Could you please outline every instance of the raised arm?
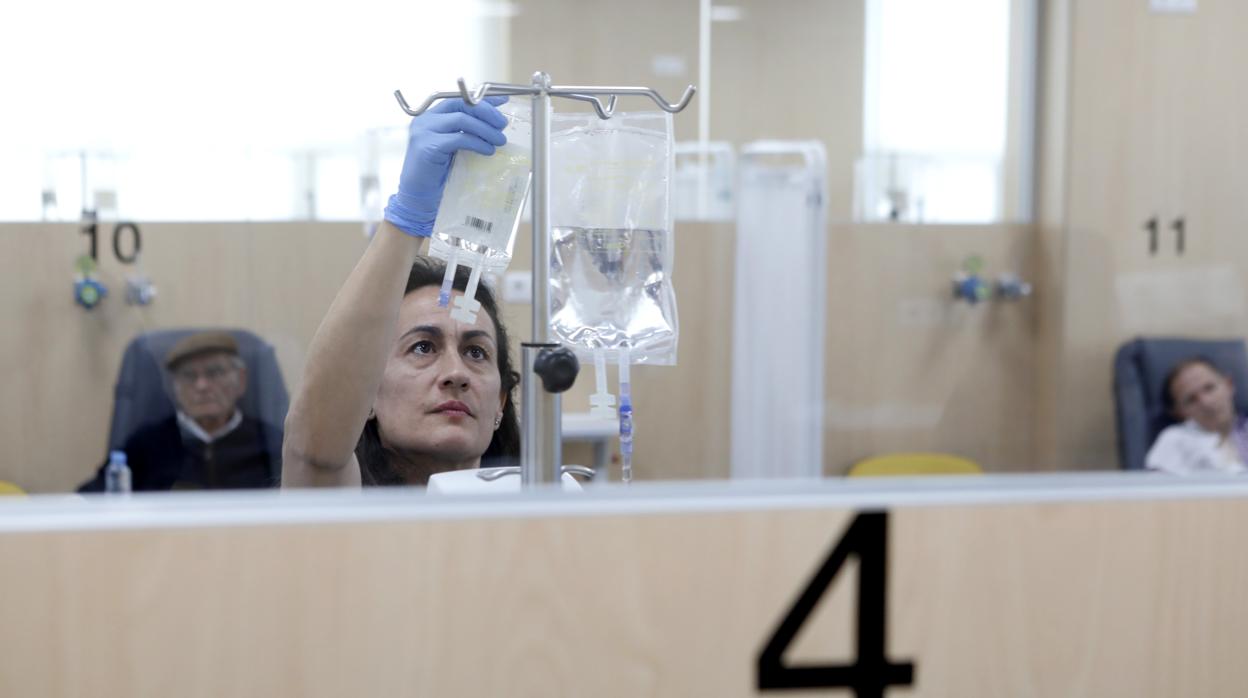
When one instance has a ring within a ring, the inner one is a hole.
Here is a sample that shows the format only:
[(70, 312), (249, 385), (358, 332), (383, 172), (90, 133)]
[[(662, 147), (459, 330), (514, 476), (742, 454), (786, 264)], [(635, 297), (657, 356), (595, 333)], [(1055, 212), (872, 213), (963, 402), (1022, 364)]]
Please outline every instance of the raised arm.
[(473, 108), (457, 100), (446, 100), (412, 121), (399, 189), (389, 202), (377, 233), (335, 298), (309, 346), (303, 378), (286, 417), (283, 450), (282, 487), (343, 486), (360, 485), (360, 471), (353, 452), (378, 391), (389, 353), (397, 335), (397, 318), (411, 266), (425, 248), (425, 239), (430, 235), (453, 154), (461, 148), (489, 155), (506, 141), (501, 130), (507, 121), (495, 107), (502, 99), (490, 98)]
[(397, 331), (396, 319), (409, 269), (424, 246), (424, 240), (404, 233), (385, 220), (336, 297), (311, 342), (301, 385), (293, 400), (285, 424), (282, 483), (284, 487), (359, 485), (360, 475), (353, 452), (378, 389), (388, 353)]

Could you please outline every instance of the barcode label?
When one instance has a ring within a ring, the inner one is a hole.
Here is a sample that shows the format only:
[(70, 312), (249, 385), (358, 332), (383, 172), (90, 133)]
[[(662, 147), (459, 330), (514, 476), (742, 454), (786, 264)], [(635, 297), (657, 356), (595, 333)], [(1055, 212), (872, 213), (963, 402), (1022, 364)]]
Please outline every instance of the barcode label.
[(492, 228), (492, 223), (472, 216), (467, 216), (465, 220), (465, 224), (476, 229), (486, 232), (491, 232)]

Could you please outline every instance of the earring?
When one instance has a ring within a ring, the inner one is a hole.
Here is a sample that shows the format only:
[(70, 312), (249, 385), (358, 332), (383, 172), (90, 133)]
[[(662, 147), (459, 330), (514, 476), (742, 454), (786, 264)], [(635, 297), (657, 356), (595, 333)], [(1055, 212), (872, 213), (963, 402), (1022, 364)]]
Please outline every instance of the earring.
[(494, 427), (496, 431), (501, 425), (502, 414), (497, 414), (494, 423)]

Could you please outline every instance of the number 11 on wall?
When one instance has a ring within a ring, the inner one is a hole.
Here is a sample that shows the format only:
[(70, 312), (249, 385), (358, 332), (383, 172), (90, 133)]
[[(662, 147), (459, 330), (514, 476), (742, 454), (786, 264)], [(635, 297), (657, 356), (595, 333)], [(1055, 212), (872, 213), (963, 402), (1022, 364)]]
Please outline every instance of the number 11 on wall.
[[(758, 658), (758, 690), (763, 691), (784, 689), (851, 688), (858, 698), (881, 698), (887, 686), (910, 686), (913, 682), (914, 662), (891, 662), (886, 658), (887, 512), (872, 512), (857, 515), (849, 527), (773, 633)], [(789, 666), (784, 664), (783, 655), (851, 554), (859, 559), (855, 663), (847, 665), (823, 665)]]

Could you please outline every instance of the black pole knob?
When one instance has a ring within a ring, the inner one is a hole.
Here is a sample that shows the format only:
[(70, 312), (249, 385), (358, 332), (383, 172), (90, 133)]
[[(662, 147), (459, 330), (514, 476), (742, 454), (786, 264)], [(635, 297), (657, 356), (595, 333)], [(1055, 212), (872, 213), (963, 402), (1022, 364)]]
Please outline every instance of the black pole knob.
[(533, 370), (541, 379), (544, 389), (551, 393), (561, 393), (571, 388), (575, 381), (579, 371), (579, 362), (574, 352), (564, 346), (541, 349), (534, 361)]

